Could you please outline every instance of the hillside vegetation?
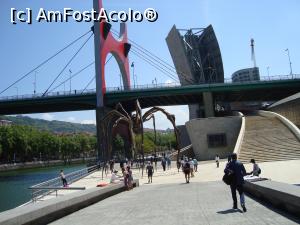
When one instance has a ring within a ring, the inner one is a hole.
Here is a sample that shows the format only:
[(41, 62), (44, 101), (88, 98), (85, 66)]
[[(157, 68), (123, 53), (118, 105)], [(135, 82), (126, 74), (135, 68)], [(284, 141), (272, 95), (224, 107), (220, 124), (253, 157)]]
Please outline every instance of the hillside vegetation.
[(13, 124), (18, 125), (22, 125), (35, 127), (36, 129), (41, 130), (48, 131), (56, 133), (83, 133), (85, 132), (95, 134), (96, 132), (96, 126), (92, 124), (83, 124), (67, 122), (54, 120), (53, 121), (49, 121), (40, 119), (36, 119), (25, 116), (0, 116), (0, 120), (9, 120), (13, 122)]

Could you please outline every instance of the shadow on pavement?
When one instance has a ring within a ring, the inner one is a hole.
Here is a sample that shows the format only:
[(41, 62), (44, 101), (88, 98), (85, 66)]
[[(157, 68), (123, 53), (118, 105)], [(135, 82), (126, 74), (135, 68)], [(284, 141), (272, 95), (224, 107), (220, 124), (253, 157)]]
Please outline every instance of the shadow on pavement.
[(291, 214), (284, 211), (284, 209), (278, 208), (276, 208), (271, 204), (270, 203), (263, 200), (257, 198), (248, 193), (244, 193), (246, 194), (246, 196), (262, 205), (270, 210), (271, 210), (276, 213), (280, 214), (280, 215), (285, 217), (292, 221), (297, 223), (300, 224), (300, 216), (291, 215)]
[(237, 212), (241, 213), (243, 212), (239, 209), (229, 209), (225, 210), (216, 212), (219, 214), (226, 214), (233, 213), (237, 213)]

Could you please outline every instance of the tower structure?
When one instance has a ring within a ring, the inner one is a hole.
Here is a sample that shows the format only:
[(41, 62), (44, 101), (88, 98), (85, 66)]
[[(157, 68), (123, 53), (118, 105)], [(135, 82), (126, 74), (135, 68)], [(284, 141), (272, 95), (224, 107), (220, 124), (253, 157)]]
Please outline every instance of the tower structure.
[[(210, 83), (224, 83), (224, 72), (221, 54), (218, 42), (212, 24), (205, 28), (177, 29), (175, 25), (174, 25), (166, 38), (166, 41), (180, 81), (181, 85), (205, 84)], [(214, 100), (211, 92), (203, 93), (202, 103), (200, 99), (198, 104), (189, 105), (189, 109), (190, 119), (202, 117), (214, 117)]]
[(253, 66), (254, 68), (257, 67), (256, 64), (255, 52), (254, 47), (254, 40), (252, 37), (250, 41), (251, 42), (250, 47), (251, 45), (251, 58), (253, 62)]

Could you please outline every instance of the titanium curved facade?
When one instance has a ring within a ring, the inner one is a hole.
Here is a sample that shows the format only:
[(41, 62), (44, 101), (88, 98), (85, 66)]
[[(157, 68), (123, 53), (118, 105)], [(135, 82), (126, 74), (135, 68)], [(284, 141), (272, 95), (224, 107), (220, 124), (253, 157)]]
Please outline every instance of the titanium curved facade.
[[(218, 42), (214, 31), (212, 25), (205, 28), (187, 29), (177, 29), (175, 25), (174, 25), (166, 38), (167, 44), (180, 81), (181, 85), (215, 83), (224, 83), (224, 72), (221, 54)], [(203, 105), (195, 104), (197, 105), (189, 105), (190, 115), (190, 119), (202, 117), (207, 117)]]

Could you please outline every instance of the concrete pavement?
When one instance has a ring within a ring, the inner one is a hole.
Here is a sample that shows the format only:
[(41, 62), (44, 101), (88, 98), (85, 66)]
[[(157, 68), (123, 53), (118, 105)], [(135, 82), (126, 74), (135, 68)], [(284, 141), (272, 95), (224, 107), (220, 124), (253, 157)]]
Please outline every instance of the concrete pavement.
[(272, 209), (246, 197), (246, 205), (248, 210), (245, 214), (240, 210), (237, 211), (231, 210), (232, 204), (229, 187), (221, 182), (197, 182), (192, 179), (191, 184), (186, 184), (182, 182), (169, 184), (161, 184), (153, 185), (151, 184), (143, 185), (131, 191), (121, 193), (111, 197), (56, 221), (50, 224), (54, 225), (71, 224), (73, 225), (80, 224), (88, 225), (93, 224), (108, 224), (112, 225), (117, 224), (149, 224), (180, 225), (203, 224), (216, 225), (253, 224), (257, 225), (264, 224), (298, 224), (300, 221), (290, 218), (285, 217)]

